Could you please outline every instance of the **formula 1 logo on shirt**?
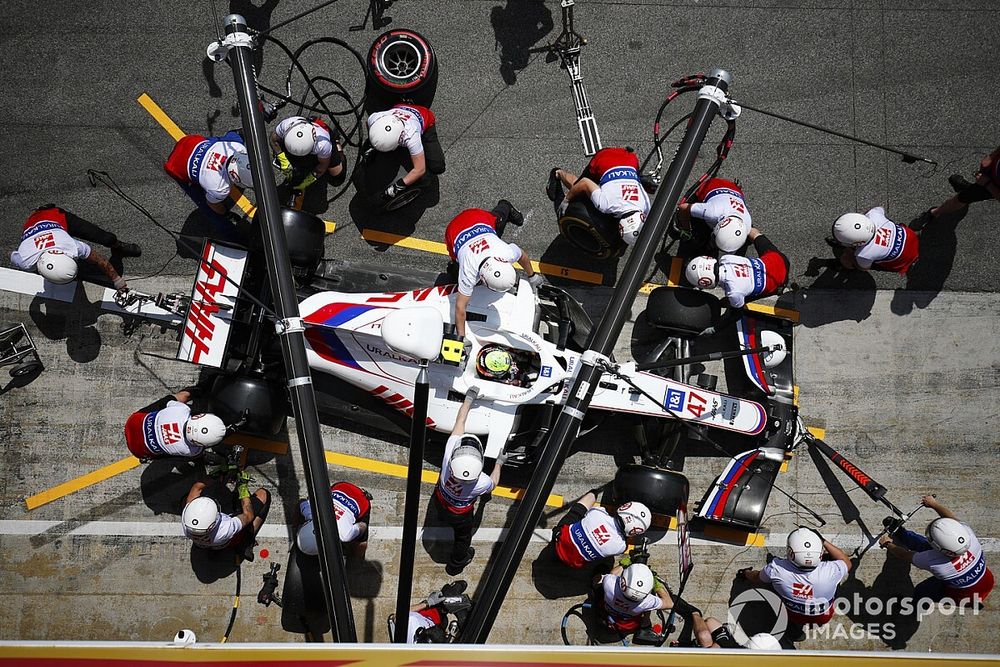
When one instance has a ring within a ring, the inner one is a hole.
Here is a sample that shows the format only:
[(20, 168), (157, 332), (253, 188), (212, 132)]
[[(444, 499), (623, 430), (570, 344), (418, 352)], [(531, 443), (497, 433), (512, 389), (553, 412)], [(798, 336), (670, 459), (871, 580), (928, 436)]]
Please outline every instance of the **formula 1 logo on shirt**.
[(45, 233), (39, 234), (34, 237), (33, 241), (37, 249), (44, 250), (55, 246), (55, 242), (53, 234), (50, 231)]
[(610, 532), (607, 526), (602, 524), (593, 530), (593, 535), (599, 546), (608, 542), (611, 538)]
[(180, 428), (178, 423), (174, 422), (169, 422), (161, 425), (160, 431), (161, 439), (165, 445), (173, 445), (178, 443), (181, 439)]
[(792, 584), (792, 596), (796, 598), (809, 599), (813, 597), (813, 585), (796, 582)]

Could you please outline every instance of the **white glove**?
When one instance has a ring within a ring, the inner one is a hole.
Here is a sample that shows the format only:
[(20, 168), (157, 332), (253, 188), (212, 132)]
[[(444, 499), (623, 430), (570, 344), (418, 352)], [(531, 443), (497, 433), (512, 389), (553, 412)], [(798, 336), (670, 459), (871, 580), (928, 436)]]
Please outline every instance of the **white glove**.
[(557, 217), (560, 218), (564, 215), (569, 205), (569, 200), (564, 199), (557, 209)]
[(528, 281), (532, 288), (537, 288), (546, 283), (545, 277), (541, 274), (537, 272), (527, 278)]
[(446, 597), (439, 591), (434, 591), (427, 596), (426, 601), (428, 607), (433, 607), (441, 603)]

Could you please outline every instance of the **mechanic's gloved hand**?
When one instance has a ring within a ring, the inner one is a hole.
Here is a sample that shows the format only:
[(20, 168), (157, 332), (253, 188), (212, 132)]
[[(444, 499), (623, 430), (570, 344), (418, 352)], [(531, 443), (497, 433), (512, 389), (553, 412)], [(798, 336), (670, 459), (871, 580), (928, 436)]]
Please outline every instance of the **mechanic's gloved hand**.
[(113, 285), (116, 290), (120, 291), (129, 289), (127, 283), (124, 277), (119, 276), (118, 278), (113, 281)]
[(630, 556), (626, 555), (619, 559), (619, 565), (623, 568), (627, 568), (632, 564), (632, 560)]
[(739, 569), (736, 574), (736, 578), (742, 580), (746, 580), (748, 577), (748, 573), (753, 570), (752, 566)]
[(536, 289), (547, 282), (545, 277), (541, 274), (536, 272), (531, 275), (527, 279), (532, 288)]
[(501, 452), (496, 459), (496, 465), (501, 466), (505, 464), (509, 458), (507, 452)]
[(243, 482), (237, 486), (237, 490), (238, 498), (241, 500), (249, 498), (250, 494), (248, 484)]
[(401, 178), (386, 188), (382, 195), (383, 201), (388, 201), (394, 198), (408, 188), (407, 186), (402, 178)]
[(569, 201), (564, 199), (557, 209), (557, 218), (561, 218), (565, 214), (567, 209), (569, 205)]
[(478, 386), (474, 385), (468, 388), (466, 392), (465, 399), (468, 401), (473, 401), (477, 399), (480, 394), (480, 390)]
[(293, 190), (300, 191), (304, 191), (308, 187), (317, 181), (317, 176), (313, 173), (309, 173), (301, 182), (294, 186), (293, 185)]
[(445, 598), (445, 597), (441, 591), (434, 591), (427, 596), (426, 601), (428, 607), (433, 607), (441, 603)]
[(287, 176), (290, 175), (292, 168), (291, 164), (285, 152), (281, 152), (276, 156), (274, 162), (280, 171)]
[(654, 583), (652, 591), (655, 594), (662, 590), (667, 590), (666, 586), (663, 583), (658, 577), (654, 577)]
[(697, 335), (702, 336), (710, 336), (715, 335), (716, 331), (715, 327), (709, 326)]

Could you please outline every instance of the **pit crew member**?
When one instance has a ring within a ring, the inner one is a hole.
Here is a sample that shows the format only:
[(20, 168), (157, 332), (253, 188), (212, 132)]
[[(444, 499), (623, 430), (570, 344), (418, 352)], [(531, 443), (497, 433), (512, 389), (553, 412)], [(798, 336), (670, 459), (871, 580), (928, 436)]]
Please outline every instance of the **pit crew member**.
[[(801, 626), (816, 626), (825, 624), (833, 617), (837, 588), (853, 566), (848, 555), (811, 528), (799, 527), (788, 534), (786, 558), (775, 558), (759, 572), (747, 567), (737, 574), (752, 583), (769, 585), (784, 603), (791, 623)], [(824, 553), (829, 556), (829, 560), (823, 560)]]
[[(372, 495), (367, 491), (349, 482), (337, 482), (331, 485), (331, 495), (341, 542), (348, 547), (347, 553), (360, 561), (364, 559), (367, 545)], [(299, 509), (303, 522), (297, 533), (296, 541), (299, 549), (302, 553), (313, 556), (318, 555), (318, 546), (314, 528), (312, 508), (308, 498), (299, 501)]]
[(127, 289), (127, 283), (106, 258), (92, 249), (84, 240), (110, 247), (112, 256), (137, 257), (142, 253), (138, 245), (119, 241), (115, 235), (68, 211), (52, 204), (47, 204), (31, 212), (22, 228), (21, 240), (17, 250), (11, 254), (11, 263), (20, 270), (37, 272), (46, 280), (54, 284), (66, 284), (76, 279), (79, 271), (78, 260), (85, 260), (104, 272), (116, 289)]
[[(406, 644), (434, 643), (449, 643), (455, 640), (473, 605), (468, 595), (463, 593), (467, 587), (467, 581), (457, 580), (442, 587), (440, 591), (431, 592), (424, 601), (411, 606), (409, 611)], [(389, 639), (393, 642), (395, 629), (394, 614), (389, 616)], [(454, 619), (449, 621), (449, 614), (454, 615)]]
[(175, 456), (194, 458), (200, 456), (205, 449), (220, 444), (228, 432), (226, 425), (218, 416), (210, 413), (192, 414), (190, 403), (198, 388), (189, 387), (167, 396), (133, 413), (126, 421), (124, 428), (127, 447), (134, 456), (144, 462), (154, 459)]
[(394, 105), (391, 109), (370, 114), (367, 121), (369, 138), (372, 147), (381, 152), (391, 152), (404, 145), (411, 157), (412, 167), (407, 174), (390, 185), (383, 193), (383, 200), (390, 200), (408, 187), (417, 183), (426, 173), (441, 174), (445, 172), (445, 158), (437, 136), (435, 115), (429, 108), (417, 105), (401, 103)]
[(756, 228), (751, 228), (748, 236), (758, 255), (757, 259), (728, 254), (723, 255), (718, 259), (706, 256), (698, 257), (690, 261), (685, 270), (685, 277), (691, 285), (700, 289), (710, 289), (720, 285), (733, 308), (741, 308), (748, 302), (778, 293), (788, 280), (789, 262), (786, 256)]
[(977, 170), (974, 175), (974, 181), (970, 182), (958, 173), (949, 177), (949, 183), (956, 194), (937, 207), (931, 208), (921, 216), (923, 223), (936, 219), (943, 215), (950, 215), (966, 209), (969, 204), (992, 199), (1000, 200), (1000, 146), (991, 153), (982, 159)]
[(844, 247), (838, 258), (846, 269), (875, 270), (906, 274), (919, 257), (919, 238), (915, 231), (906, 226), (895, 223), (887, 218), (883, 207), (874, 207), (864, 214), (848, 213), (839, 217), (833, 224), (832, 232), (834, 243)]
[[(650, 199), (640, 179), (638, 158), (632, 149), (613, 147), (600, 149), (591, 159), (583, 173), (579, 178), (570, 172), (557, 168), (551, 172), (547, 194), (556, 204), (557, 215), (561, 217), (570, 201), (584, 197), (588, 198), (598, 211), (619, 220), (619, 232), (624, 242), (631, 247), (637, 238), (650, 208)], [(562, 193), (565, 186), (566, 192), (563, 198)]]
[(627, 502), (619, 506), (613, 515), (597, 504), (597, 493), (591, 490), (575, 503), (554, 528), (552, 541), (557, 559), (570, 567), (579, 568), (598, 560), (623, 554), (627, 547), (626, 540), (644, 533), (650, 527), (652, 515), (648, 507), (639, 502)]
[(213, 498), (203, 494), (208, 487), (207, 483), (198, 481), (192, 486), (186, 498), (181, 518), (183, 533), (198, 547), (211, 550), (219, 550), (230, 548), (242, 549), (242, 555), (247, 560), (253, 560), (253, 548), (256, 544), (255, 537), (266, 519), (270, 507), (271, 497), (267, 489), (259, 488), (251, 495), (248, 487), (249, 477), (243, 472), (236, 488), (242, 512), (233, 516), (222, 512), (218, 502)]
[(518, 225), (523, 223), (523, 215), (506, 200), (500, 200), (491, 212), (481, 209), (467, 209), (458, 214), (448, 225), (445, 232), (445, 243), (453, 263), (457, 265), (458, 293), (455, 304), (455, 323), (458, 335), (464, 337), (466, 329), (466, 309), (476, 285), (481, 282), (494, 291), (503, 292), (512, 289), (517, 282), (517, 274), (511, 263), (517, 262), (524, 270), (530, 284), (535, 288), (544, 282), (544, 277), (534, 272), (529, 255), (515, 244), (508, 244), (500, 238), (507, 223)]
[(744, 193), (737, 183), (725, 179), (711, 178), (698, 188), (691, 203), (681, 203), (678, 208), (678, 222), (681, 227), (691, 229), (691, 218), (703, 220), (709, 231), (714, 246), (724, 253), (735, 253), (746, 244), (752, 225), (752, 218), (745, 201)]
[(639, 629), (644, 618), (648, 620), (650, 612), (660, 609), (670, 609), (673, 604), (671, 597), (665, 586), (656, 577), (652, 570), (645, 564), (626, 561), (628, 565), (620, 564), (615, 566), (609, 574), (595, 576), (593, 582), (596, 592), (597, 610), (600, 617), (605, 624), (623, 634), (633, 633)]
[(470, 387), (458, 412), (453, 430), (446, 443), (439, 480), (433, 494), (433, 501), (445, 523), (453, 528), (454, 534), (452, 549), (446, 571), (451, 576), (457, 575), (473, 560), (476, 551), (470, 546), (474, 532), (476, 500), (482, 495), (490, 493), (498, 484), (502, 467), (507, 457), (502, 453), (497, 459), (490, 475), (483, 473), (484, 462), (483, 447), (477, 436), (465, 433), (466, 420), (473, 403), (480, 393), (477, 387)]
[(742, 645), (737, 642), (728, 625), (724, 624), (714, 617), (703, 618), (700, 611), (696, 608), (692, 608), (691, 619), (694, 629), (694, 634), (699, 646), (703, 648), (716, 648), (762, 650), (783, 650), (779, 640), (769, 633), (758, 633), (748, 638), (747, 645)]
[(291, 116), (280, 121), (270, 135), (270, 142), (276, 156), (276, 162), (295, 190), (304, 190), (325, 174), (329, 175), (335, 183), (344, 172), (344, 154), (339, 143), (333, 141), (330, 127), (321, 118), (308, 118), (300, 116)]
[(910, 562), (918, 568), (929, 571), (933, 576), (919, 583), (914, 589), (914, 599), (928, 598), (936, 602), (948, 597), (960, 603), (970, 600), (974, 603), (985, 600), (993, 589), (995, 582), (993, 574), (986, 564), (981, 544), (972, 529), (932, 496), (923, 496), (922, 504), (934, 510), (939, 516), (927, 526), (925, 537), (905, 529), (898, 529), (880, 538), (880, 545), (888, 551), (891, 556)]
[(206, 137), (195, 134), (184, 136), (177, 142), (164, 165), (164, 170), (181, 185), (185, 192), (212, 221), (226, 222), (226, 214), (232, 203), (226, 204), (233, 186), (243, 189), (253, 187), (248, 155), (241, 135), (234, 130), (220, 137)]

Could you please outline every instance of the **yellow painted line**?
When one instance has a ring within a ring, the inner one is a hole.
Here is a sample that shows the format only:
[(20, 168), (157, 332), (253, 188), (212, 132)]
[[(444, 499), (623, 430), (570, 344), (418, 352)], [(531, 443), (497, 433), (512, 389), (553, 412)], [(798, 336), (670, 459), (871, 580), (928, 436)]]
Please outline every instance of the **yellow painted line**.
[(272, 453), (282, 455), (288, 454), (289, 446), (288, 442), (267, 439), (247, 434), (239, 433), (235, 433), (226, 437), (224, 443), (228, 445), (240, 445), (249, 449), (253, 449)]
[(797, 408), (799, 405), (799, 401), (800, 389), (799, 385), (793, 385), (793, 405)]
[(817, 427), (807, 427), (807, 430), (818, 439), (825, 439), (825, 429)]
[(707, 524), (701, 534), (727, 543), (743, 546), (756, 547), (764, 547), (766, 535), (762, 533), (750, 533), (727, 527)]
[[(412, 237), (398, 235), (371, 229), (362, 229), (362, 236), (366, 241), (391, 245), (447, 256), (449, 254), (445, 243)], [(541, 262), (533, 261), (532, 266), (534, 270), (545, 275), (556, 276), (594, 284), (603, 284), (603, 275), (599, 273)]]
[(798, 311), (753, 302), (745, 305), (746, 310), (757, 312), (787, 319), (795, 323), (799, 323), (800, 315)]
[(37, 494), (31, 496), (25, 499), (25, 504), (28, 512), (41, 506), (133, 469), (140, 465), (140, 461), (132, 455), (119, 461), (63, 483)]
[(186, 135), (179, 127), (148, 94), (144, 93), (139, 96), (137, 100), (147, 111), (167, 132), (177, 142)]
[[(329, 464), (406, 479), (408, 471), (406, 466), (334, 452), (325, 451), (326, 460)], [(499, 486), (493, 490), (492, 495), (516, 500), (522, 498), (525, 489)], [(439, 478), (439, 472), (423, 469), (421, 479), (423, 483), (436, 484)], [(558, 508), (563, 506), (564, 500), (562, 496), (553, 494), (548, 497), (545, 505)]]
[(668, 285), (674, 287), (680, 286), (681, 281), (681, 277), (684, 265), (684, 260), (679, 257), (673, 257), (672, 259), (670, 272), (668, 278)]

